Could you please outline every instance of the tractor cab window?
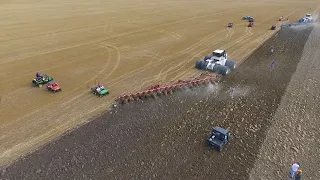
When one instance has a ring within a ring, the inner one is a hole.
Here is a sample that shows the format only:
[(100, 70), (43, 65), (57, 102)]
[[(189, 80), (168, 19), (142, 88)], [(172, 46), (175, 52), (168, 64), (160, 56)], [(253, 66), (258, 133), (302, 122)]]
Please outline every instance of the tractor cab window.
[(220, 57), (224, 56), (223, 55), (223, 53), (213, 53), (213, 56)]
[(221, 141), (225, 140), (226, 136), (225, 138), (225, 135), (217, 131), (214, 131), (213, 133), (217, 139), (221, 140)]
[(311, 17), (311, 14), (306, 14), (306, 17)]

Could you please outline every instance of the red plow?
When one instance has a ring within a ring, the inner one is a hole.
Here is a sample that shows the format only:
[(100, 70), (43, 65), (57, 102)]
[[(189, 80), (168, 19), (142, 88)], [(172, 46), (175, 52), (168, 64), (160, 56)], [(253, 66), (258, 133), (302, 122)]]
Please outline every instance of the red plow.
[(219, 81), (221, 76), (219, 75), (212, 74), (206, 73), (202, 73), (199, 77), (193, 78), (188, 79), (190, 80), (178, 80), (180, 81), (174, 83), (166, 84), (160, 85), (162, 84), (157, 84), (152, 86), (148, 89), (144, 91), (139, 92), (132, 94), (124, 94), (118, 97), (115, 101), (118, 103), (123, 104), (140, 100), (142, 100), (150, 98), (154, 98), (157, 96), (161, 96), (175, 93), (175, 92), (183, 90), (183, 89), (197, 87), (201, 86), (205, 86), (211, 83), (215, 83)]

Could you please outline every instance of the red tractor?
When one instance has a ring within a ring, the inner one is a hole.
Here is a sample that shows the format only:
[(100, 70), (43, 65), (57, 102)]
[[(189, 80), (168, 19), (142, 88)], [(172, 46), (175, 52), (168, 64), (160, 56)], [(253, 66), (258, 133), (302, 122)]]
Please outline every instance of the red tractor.
[(51, 91), (55, 93), (56, 92), (61, 91), (61, 88), (59, 84), (55, 82), (50, 82), (47, 86), (48, 91)]
[(250, 22), (248, 25), (248, 27), (253, 27), (253, 22)]

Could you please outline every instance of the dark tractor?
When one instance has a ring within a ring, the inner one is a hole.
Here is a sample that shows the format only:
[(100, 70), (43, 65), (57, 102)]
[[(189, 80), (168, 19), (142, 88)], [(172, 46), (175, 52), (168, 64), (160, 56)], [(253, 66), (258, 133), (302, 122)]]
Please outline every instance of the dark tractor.
[(231, 139), (231, 135), (229, 131), (220, 127), (214, 127), (211, 135), (207, 140), (209, 146), (215, 148), (219, 151), (222, 151), (224, 145), (226, 145)]

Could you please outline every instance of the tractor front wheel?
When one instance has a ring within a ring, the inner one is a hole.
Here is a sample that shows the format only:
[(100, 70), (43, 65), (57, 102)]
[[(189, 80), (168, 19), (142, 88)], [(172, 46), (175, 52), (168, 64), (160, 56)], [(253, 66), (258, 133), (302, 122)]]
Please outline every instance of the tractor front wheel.
[(232, 72), (236, 67), (236, 65), (235, 61), (230, 60), (226, 60), (225, 65), (225, 66), (229, 67)]

